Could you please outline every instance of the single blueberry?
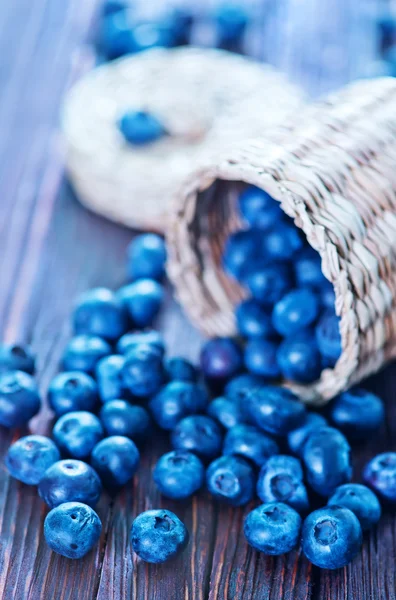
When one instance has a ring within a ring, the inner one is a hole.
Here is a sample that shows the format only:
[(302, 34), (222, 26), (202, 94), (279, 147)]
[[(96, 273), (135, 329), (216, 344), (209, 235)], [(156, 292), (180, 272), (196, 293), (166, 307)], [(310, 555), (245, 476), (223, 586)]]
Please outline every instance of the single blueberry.
[(124, 436), (115, 435), (102, 440), (96, 444), (92, 451), (91, 458), (91, 464), (100, 477), (104, 485), (109, 488), (117, 488), (123, 486), (132, 479), (139, 466), (140, 456), (138, 449), (132, 440)]
[(91, 412), (95, 410), (98, 402), (98, 392), (97, 385), (93, 378), (84, 372), (77, 371), (61, 372), (53, 378), (48, 389), (48, 400), (51, 407), (58, 417), (69, 412), (82, 410)]
[(279, 453), (279, 448), (277, 443), (270, 437), (252, 425), (238, 424), (228, 430), (224, 440), (223, 451), (223, 455), (237, 455), (252, 461), (256, 466), (260, 467), (272, 456)]
[(257, 493), (260, 499), (264, 502), (282, 502), (289, 505), (299, 512), (307, 512), (309, 508), (309, 501), (307, 491), (303, 481), (303, 471), (300, 461), (295, 457), (283, 455), (277, 455), (269, 458), (262, 466), (257, 484)]
[(316, 339), (319, 350), (325, 361), (328, 366), (333, 367), (341, 355), (342, 350), (342, 346), (340, 328), (340, 319), (335, 315), (334, 311), (326, 311), (321, 317), (316, 326)]
[(111, 342), (117, 340), (122, 334), (126, 332), (128, 323), (126, 313), (120, 301), (112, 291), (106, 288), (95, 288), (86, 292), (79, 297), (75, 306), (73, 316), (73, 322), (74, 330), (77, 335), (85, 335), (96, 336), (107, 340)]
[(277, 435), (285, 435), (302, 424), (306, 415), (306, 409), (295, 394), (288, 389), (276, 386), (271, 386), (267, 385), (253, 391), (245, 398), (245, 410), (255, 424), (261, 429), (269, 433)]
[(241, 349), (237, 342), (230, 338), (214, 338), (205, 343), (202, 348), (200, 360), (202, 369), (204, 376), (211, 380), (223, 382), (233, 377), (242, 369), (243, 363), (243, 358)]
[(81, 459), (89, 456), (94, 446), (103, 438), (104, 434), (103, 428), (99, 419), (92, 413), (85, 411), (78, 411), (65, 414), (58, 419), (53, 428), (53, 435), (54, 439), (61, 451), (75, 458)]
[(243, 217), (251, 227), (255, 227), (259, 229), (266, 230), (276, 226), (283, 216), (283, 212), (279, 203), (275, 200), (265, 191), (255, 186), (248, 186), (241, 194), (239, 198), (239, 206)]
[(37, 386), (32, 376), (22, 371), (8, 371), (0, 374), (0, 425), (9, 428), (15, 428), (24, 425), (34, 416), (39, 412), (41, 404)]
[(293, 276), (290, 268), (287, 263), (282, 262), (270, 264), (256, 262), (252, 262), (245, 270), (243, 278), (243, 282), (250, 292), (253, 298), (259, 302), (263, 307), (270, 308), (288, 293), (291, 289), (293, 285)]
[(178, 7), (173, 9), (167, 18), (168, 25), (171, 29), (173, 38), (173, 46), (179, 46), (188, 45), (190, 40), (192, 27), (194, 22), (194, 16), (186, 7)]
[(0, 373), (8, 371), (23, 371), (32, 375), (35, 371), (35, 357), (31, 349), (28, 345), (16, 344), (0, 344)]
[(93, 373), (97, 364), (101, 358), (111, 354), (111, 347), (106, 341), (99, 337), (95, 336), (81, 335), (77, 335), (70, 340), (65, 349), (62, 362), (64, 370), (69, 371), (83, 371), (89, 373)]
[(322, 283), (320, 290), (318, 290), (322, 307), (325, 309), (331, 309), (334, 313), (335, 307), (335, 303), (336, 299), (335, 294), (334, 287), (332, 283), (326, 279)]
[(162, 563), (168, 560), (184, 549), (188, 542), (189, 537), (187, 529), (180, 519), (171, 511), (163, 509), (145, 511), (137, 516), (133, 522), (131, 530), (131, 540), (133, 551), (143, 560), (150, 563)]
[(43, 501), (51, 508), (66, 502), (76, 501), (85, 503), (91, 506), (95, 506), (100, 497), (102, 488), (100, 478), (91, 466), (79, 460), (68, 459), (56, 462), (46, 470), (39, 482), (38, 489), (39, 494)]
[(132, 405), (124, 400), (116, 399), (105, 403), (100, 412), (100, 418), (107, 435), (112, 436), (125, 436), (133, 440), (137, 443), (144, 442), (147, 438), (152, 429), (152, 421), (149, 413), (144, 407)]
[(134, 41), (131, 29), (131, 24), (128, 15), (128, 11), (113, 11), (113, 13), (108, 14), (103, 20), (100, 33), (99, 47), (107, 59), (111, 60), (132, 52), (134, 49)]
[(131, 318), (136, 327), (145, 327), (150, 326), (160, 310), (164, 295), (163, 286), (155, 280), (154, 279), (140, 279), (132, 283), (121, 288), (118, 292), (118, 296)]
[(281, 372), (277, 360), (278, 344), (274, 341), (263, 339), (252, 339), (247, 342), (245, 349), (244, 356), (245, 365), (249, 372), (262, 377), (272, 379), (280, 378)]
[(275, 333), (272, 323), (271, 315), (264, 309), (260, 303), (253, 299), (249, 299), (238, 305), (235, 311), (238, 331), (243, 337), (250, 338), (261, 338), (272, 337)]
[(129, 245), (127, 250), (128, 262), (128, 275), (134, 280), (144, 278), (160, 280), (164, 276), (166, 259), (166, 249), (164, 239), (160, 236), (154, 233), (147, 233), (135, 237)]
[(301, 456), (304, 445), (310, 433), (319, 427), (327, 425), (326, 419), (320, 414), (309, 412), (301, 425), (288, 433), (287, 438), (289, 449), (295, 454)]
[(358, 553), (362, 544), (362, 531), (358, 520), (354, 513), (347, 508), (334, 506), (328, 506), (313, 512), (305, 519), (302, 530), (302, 548), (305, 555), (314, 565), (326, 569), (337, 569), (349, 564)]
[(302, 450), (302, 457), (306, 471), (307, 481), (314, 491), (323, 496), (327, 497), (333, 494), (336, 488), (340, 485), (349, 482), (352, 476), (352, 470), (350, 452), (350, 447), (346, 439), (341, 432), (336, 429), (330, 427), (322, 426), (310, 432)]
[(149, 406), (154, 419), (161, 428), (167, 430), (173, 429), (182, 418), (188, 415), (205, 410), (208, 402), (208, 398), (205, 389), (201, 386), (190, 382), (174, 381), (164, 386), (150, 401)]
[(147, 345), (137, 345), (128, 352), (122, 372), (122, 376), (125, 387), (133, 396), (140, 397), (148, 397), (158, 392), (164, 381), (165, 377), (163, 365), (162, 354), (158, 352), (158, 348)]
[(98, 541), (101, 535), (102, 525), (98, 516), (94, 510), (89, 506), (85, 504), (77, 502), (67, 502), (51, 510), (46, 517), (44, 523), (44, 534), (47, 544), (54, 552), (71, 559), (79, 559), (86, 555)]
[(241, 279), (244, 269), (253, 261), (257, 260), (260, 255), (262, 231), (253, 229), (239, 231), (230, 235), (225, 244), (223, 255), (223, 267), (228, 274), (237, 279)]
[(265, 385), (265, 379), (249, 373), (244, 373), (233, 378), (225, 385), (224, 392), (226, 398), (239, 405), (243, 404), (245, 399), (252, 391)]
[(169, 359), (165, 363), (165, 369), (168, 379), (172, 381), (176, 380), (177, 381), (195, 382), (198, 378), (198, 372), (195, 366), (189, 361), (181, 357), (174, 357)]
[(352, 484), (345, 484), (337, 488), (335, 492), (329, 499), (328, 505), (333, 506), (339, 506), (347, 508), (353, 512), (359, 520), (362, 530), (364, 531), (369, 529), (378, 522), (381, 516), (381, 506), (377, 497), (370, 489), (363, 485), (350, 483)]
[(275, 556), (284, 554), (292, 550), (297, 544), (299, 538), (301, 526), (301, 517), (292, 507), (280, 502), (271, 502), (262, 505), (250, 512), (247, 516), (244, 523), (244, 534), (249, 544), (257, 550), (266, 554)]
[(342, 393), (331, 402), (329, 409), (329, 417), (333, 424), (352, 440), (363, 440), (368, 438), (376, 432), (383, 422), (385, 415), (383, 402), (378, 396), (362, 388), (356, 387)]
[(152, 330), (140, 332), (132, 332), (124, 334), (119, 340), (116, 348), (118, 354), (127, 354), (132, 349), (140, 345), (148, 345), (156, 349), (161, 356), (163, 356), (165, 352), (165, 348), (163, 338), (159, 332)]
[(278, 333), (284, 336), (289, 336), (308, 327), (316, 321), (319, 311), (319, 304), (318, 297), (314, 291), (308, 288), (302, 288), (291, 291), (275, 304), (272, 316), (274, 326)]
[(322, 369), (322, 363), (320, 354), (314, 337), (309, 335), (300, 335), (301, 332), (287, 338), (281, 343), (277, 352), (277, 361), (281, 372), (284, 378), (300, 383), (308, 384), (317, 380), (320, 376)]
[[(119, 130), (127, 143), (136, 146), (143, 146), (154, 142), (163, 137), (166, 133), (164, 126), (156, 116), (147, 112), (140, 110), (129, 110), (122, 115), (118, 123)], [(137, 32), (135, 29), (135, 35)]]
[(242, 51), (242, 42), (245, 31), (250, 18), (248, 11), (242, 3), (222, 3), (217, 9), (215, 15), (217, 42), (217, 47), (230, 51), (237, 52)]
[(208, 468), (206, 474), (206, 480), (208, 491), (215, 497), (233, 506), (240, 506), (248, 503), (254, 497), (255, 479), (255, 474), (253, 468), (249, 462), (238, 456), (222, 456), (211, 463)]
[(299, 230), (295, 227), (293, 223), (279, 223), (278, 226), (265, 233), (262, 239), (263, 256), (267, 259), (273, 261), (278, 261), (293, 259), (296, 252), (302, 248), (303, 242)]
[(202, 458), (210, 460), (217, 456), (221, 453), (222, 443), (222, 433), (220, 428), (216, 421), (209, 417), (204, 415), (190, 415), (180, 420), (171, 433), (171, 441), (173, 448), (191, 451), (196, 453)]
[(125, 387), (122, 373), (125, 363), (125, 357), (121, 355), (111, 355), (103, 358), (97, 363), (95, 371), (98, 387), (100, 399), (104, 402), (115, 399), (125, 397)]
[(24, 483), (30, 485), (37, 485), (47, 469), (54, 463), (60, 460), (60, 454), (58, 449), (52, 440), (47, 437), (39, 435), (29, 435), (19, 439), (9, 447), (5, 460), (6, 466), (11, 476)]
[(207, 414), (221, 424), (225, 429), (229, 429), (239, 424), (244, 422), (245, 418), (242, 410), (238, 403), (223, 397), (219, 397), (210, 402), (207, 409)]
[(396, 452), (386, 452), (376, 456), (368, 462), (363, 471), (363, 478), (366, 484), (373, 488), (380, 496), (384, 500), (392, 504), (396, 503)]
[(200, 459), (193, 453), (183, 450), (175, 450), (161, 456), (157, 463), (153, 473), (153, 477), (156, 484), (161, 493), (165, 496), (172, 499), (183, 499), (189, 497), (201, 488), (203, 484), (205, 476), (205, 469)]
[(294, 257), (294, 263), (295, 277), (297, 285), (301, 287), (311, 287), (320, 288), (326, 280), (321, 269), (321, 258), (318, 252), (310, 246), (306, 246)]

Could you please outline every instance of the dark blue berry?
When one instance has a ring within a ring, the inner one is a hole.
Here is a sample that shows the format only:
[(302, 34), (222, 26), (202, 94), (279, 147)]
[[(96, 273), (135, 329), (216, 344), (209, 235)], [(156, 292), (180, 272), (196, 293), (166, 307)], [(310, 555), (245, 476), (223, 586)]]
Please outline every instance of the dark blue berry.
[(132, 283), (121, 288), (118, 292), (118, 296), (133, 322), (136, 327), (145, 327), (150, 326), (157, 315), (161, 306), (163, 300), (164, 294), (162, 285), (155, 280), (154, 279), (140, 279)]
[(85, 504), (77, 502), (67, 502), (51, 510), (46, 517), (44, 523), (44, 534), (47, 544), (54, 552), (71, 559), (79, 559), (86, 555), (98, 541), (101, 535), (102, 525), (98, 516), (94, 510), (89, 506)]
[(133, 396), (140, 397), (147, 397), (157, 393), (164, 381), (165, 377), (163, 365), (162, 354), (158, 352), (158, 348), (148, 345), (139, 345), (134, 347), (128, 352), (122, 372), (122, 376), (125, 387)]
[(319, 303), (318, 298), (315, 292), (308, 288), (301, 288), (290, 292), (275, 304), (272, 316), (274, 326), (278, 333), (284, 336), (290, 336), (310, 326), (317, 318), (319, 311)]
[(364, 531), (369, 529), (378, 522), (381, 516), (381, 506), (377, 497), (370, 489), (363, 485), (350, 483), (352, 484), (345, 484), (337, 488), (335, 492), (328, 501), (328, 505), (333, 506), (339, 506), (347, 508), (353, 512), (359, 520), (362, 530)]
[(63, 356), (63, 368), (67, 371), (83, 371), (89, 373), (93, 373), (97, 364), (101, 358), (111, 354), (111, 347), (106, 341), (99, 337), (84, 335), (79, 335), (72, 338), (66, 346)]
[(173, 39), (173, 46), (179, 46), (188, 45), (190, 40), (192, 25), (193, 27), (194, 18), (193, 14), (187, 9), (183, 7), (178, 7), (173, 9), (168, 17), (167, 22), (171, 30)]
[(322, 416), (316, 413), (307, 413), (302, 425), (293, 430), (288, 433), (287, 439), (290, 450), (295, 454), (302, 456), (301, 455), (304, 445), (310, 433), (319, 427), (327, 425), (326, 419)]
[(332, 506), (328, 506), (312, 512), (304, 522), (302, 530), (302, 548), (305, 555), (313, 564), (321, 568), (330, 569), (337, 569), (349, 564), (359, 552), (362, 542), (362, 531), (358, 520), (354, 513), (347, 508)]
[(262, 466), (257, 484), (257, 493), (260, 499), (264, 502), (282, 502), (291, 506), (299, 512), (307, 512), (309, 508), (309, 501), (307, 492), (303, 480), (303, 472), (301, 464), (299, 460), (291, 456), (281, 455), (277, 455), (269, 458)]
[(102, 51), (107, 59), (114, 59), (129, 53), (133, 51), (134, 45), (133, 36), (131, 30), (131, 25), (126, 11), (113, 11), (113, 14), (108, 14), (103, 20), (99, 44)]
[(181, 357), (174, 357), (169, 359), (165, 363), (165, 369), (168, 379), (172, 381), (179, 381), (194, 382), (198, 379), (198, 374), (197, 370), (193, 364), (187, 360)]
[(222, 382), (233, 377), (242, 369), (243, 363), (243, 358), (241, 349), (235, 340), (228, 338), (214, 338), (205, 343), (202, 348), (200, 360), (203, 373), (208, 379)]
[(278, 344), (274, 341), (263, 339), (252, 339), (247, 342), (245, 349), (244, 358), (246, 368), (252, 373), (259, 376), (272, 379), (280, 377), (281, 372), (277, 360)]
[(269, 457), (279, 453), (279, 448), (277, 443), (270, 437), (252, 425), (238, 424), (228, 430), (224, 440), (223, 451), (223, 455), (237, 455), (250, 460), (257, 466), (260, 467), (266, 462)]
[(235, 377), (228, 382), (224, 389), (224, 393), (227, 399), (238, 404), (243, 403), (247, 395), (256, 389), (266, 384), (265, 383), (265, 379), (249, 373), (245, 373)]
[(28, 374), (22, 371), (11, 371), (0, 374), (0, 425), (9, 428), (15, 428), (24, 425), (34, 416), (39, 412), (41, 404), (37, 386), (33, 378)]
[(341, 432), (334, 428), (323, 426), (311, 431), (304, 445), (302, 452), (302, 457), (306, 472), (307, 480), (310, 486), (319, 494), (327, 497), (333, 494), (336, 488), (340, 485), (349, 482), (352, 476), (352, 470), (350, 458), (350, 447), (346, 439)]
[(294, 509), (287, 505), (280, 502), (270, 502), (262, 505), (250, 512), (247, 516), (244, 523), (244, 534), (249, 544), (257, 550), (266, 554), (275, 556), (284, 554), (290, 551), (296, 546), (299, 539), (301, 524), (301, 517)]
[(35, 370), (35, 358), (31, 349), (28, 345), (16, 344), (7, 345), (3, 343), (0, 347), (0, 373), (8, 371), (23, 371), (30, 374), (34, 374)]
[(139, 465), (140, 457), (139, 451), (132, 440), (124, 436), (115, 435), (102, 440), (96, 444), (92, 451), (91, 458), (91, 464), (100, 477), (104, 485), (109, 488), (117, 488), (123, 486), (132, 479)]
[(255, 262), (247, 267), (243, 277), (243, 283), (249, 290), (253, 298), (257, 300), (263, 307), (270, 308), (288, 293), (291, 289), (293, 285), (293, 278), (291, 270), (288, 264), (283, 262), (270, 264)]
[(306, 410), (303, 404), (299, 401), (297, 396), (288, 389), (276, 386), (264, 386), (259, 389), (254, 390), (245, 400), (245, 410), (255, 424), (260, 428), (269, 433), (277, 435), (285, 435), (302, 424), (305, 418)]
[(66, 502), (82, 502), (94, 507), (100, 498), (102, 488), (100, 478), (91, 466), (79, 460), (68, 459), (56, 462), (46, 470), (38, 485), (38, 492), (43, 501), (51, 508)]
[(203, 458), (210, 460), (217, 456), (221, 453), (222, 441), (222, 433), (220, 428), (216, 421), (209, 417), (204, 415), (191, 415), (181, 419), (171, 433), (171, 440), (173, 448), (186, 450), (194, 452)]
[(100, 360), (96, 366), (95, 372), (97, 381), (100, 399), (104, 402), (115, 399), (121, 398), (125, 396), (125, 387), (122, 373), (125, 362), (125, 357), (120, 355), (110, 355)]
[(165, 354), (165, 348), (162, 336), (159, 332), (152, 330), (129, 333), (124, 334), (119, 340), (117, 344), (117, 354), (127, 354), (132, 349), (139, 345), (148, 345), (156, 349), (161, 356)]
[(374, 394), (362, 388), (356, 387), (342, 393), (331, 402), (329, 409), (329, 416), (334, 425), (352, 440), (358, 440), (367, 439), (375, 433), (384, 421), (385, 414), (382, 400)]
[(53, 427), (53, 435), (54, 439), (61, 451), (75, 458), (81, 459), (89, 456), (93, 448), (104, 435), (103, 428), (99, 419), (92, 413), (85, 411), (77, 411), (64, 414), (58, 420)]
[(79, 297), (74, 310), (73, 319), (74, 332), (78, 335), (83, 335), (98, 336), (111, 342), (119, 338), (127, 329), (128, 322), (126, 314), (120, 302), (112, 291), (106, 288), (96, 288), (86, 292)]
[(264, 338), (273, 336), (275, 332), (272, 323), (271, 315), (264, 309), (260, 303), (253, 299), (245, 300), (236, 308), (235, 313), (239, 334), (247, 338)]
[(98, 392), (97, 385), (93, 378), (84, 372), (76, 371), (71, 371), (58, 374), (54, 377), (49, 386), (48, 393), (48, 400), (51, 407), (58, 417), (69, 412), (82, 410), (85, 411), (94, 411), (98, 402)]
[(147, 112), (139, 110), (130, 110), (123, 114), (118, 123), (119, 130), (128, 144), (139, 146), (150, 144), (162, 138), (166, 133), (164, 126), (156, 116)]
[(190, 382), (174, 381), (164, 386), (151, 400), (149, 405), (154, 419), (161, 428), (167, 430), (173, 429), (182, 418), (188, 415), (205, 410), (208, 402), (208, 397), (206, 391), (202, 386)]
[(10, 446), (5, 459), (5, 463), (8, 470), (12, 477), (29, 485), (37, 485), (47, 469), (54, 463), (60, 460), (60, 454), (58, 449), (52, 440), (47, 437), (39, 435), (28, 435), (20, 439)]
[(133, 551), (143, 560), (150, 563), (162, 563), (170, 559), (184, 549), (188, 542), (189, 536), (186, 527), (174, 513), (170, 511), (162, 509), (156, 510), (149, 510), (140, 514), (133, 522), (131, 530), (131, 540)]
[(321, 258), (318, 252), (310, 246), (306, 246), (300, 251), (294, 259), (294, 263), (295, 277), (297, 285), (301, 287), (310, 287), (321, 288), (325, 280), (321, 267)]
[(314, 337), (310, 335), (302, 335), (299, 333), (287, 338), (281, 343), (277, 352), (277, 361), (281, 372), (284, 378), (300, 383), (310, 383), (316, 381), (320, 376), (322, 369), (322, 363), (320, 354)]
[(248, 186), (241, 194), (239, 198), (239, 206), (243, 217), (251, 227), (266, 230), (276, 226), (283, 216), (283, 212), (278, 202), (271, 197), (268, 193), (261, 189), (254, 186)]
[(334, 314), (335, 306), (335, 302), (336, 298), (333, 284), (326, 279), (322, 283), (320, 290), (318, 290), (322, 307), (326, 309), (330, 309)]
[(236, 232), (229, 236), (224, 248), (223, 259), (223, 267), (228, 274), (237, 279), (240, 279), (245, 269), (250, 263), (258, 258), (260, 254), (262, 232), (250, 229)]
[(153, 477), (156, 484), (161, 494), (169, 498), (176, 499), (183, 499), (189, 497), (201, 488), (203, 484), (205, 476), (205, 469), (200, 459), (193, 453), (183, 450), (175, 450), (164, 455), (159, 459), (154, 470)]
[(295, 253), (302, 248), (303, 243), (298, 229), (292, 224), (284, 223), (280, 223), (277, 227), (269, 231), (263, 236), (262, 241), (263, 255), (267, 260), (276, 261), (288, 260), (294, 258)]
[(144, 407), (132, 405), (124, 400), (115, 399), (105, 403), (100, 412), (100, 418), (107, 435), (112, 436), (125, 436), (132, 439), (137, 443), (145, 441), (152, 429), (152, 421), (149, 413)]
[(242, 410), (238, 403), (223, 397), (218, 397), (208, 404), (207, 414), (220, 423), (225, 429), (229, 429), (239, 424), (244, 422), (245, 418)]
[(164, 239), (159, 235), (152, 233), (148, 233), (135, 237), (129, 245), (127, 250), (128, 258), (128, 273), (132, 280), (144, 278), (160, 280), (164, 276), (166, 259), (166, 249)]
[(340, 319), (335, 315), (334, 311), (327, 311), (320, 319), (316, 327), (316, 339), (319, 350), (325, 361), (327, 366), (333, 367), (341, 355), (342, 348), (340, 328)]
[(207, 487), (210, 493), (215, 497), (233, 506), (240, 506), (248, 503), (254, 497), (255, 480), (255, 476), (253, 468), (246, 460), (238, 456), (222, 456), (211, 463), (207, 469), (206, 478)]
[(381, 498), (392, 504), (396, 503), (396, 452), (387, 452), (378, 455), (368, 462), (363, 471), (363, 478), (366, 484), (372, 488), (379, 494)]
[(225, 50), (236, 52), (242, 51), (242, 42), (245, 30), (249, 20), (249, 14), (243, 4), (235, 3), (223, 3), (218, 8), (215, 15), (217, 38), (217, 46)]

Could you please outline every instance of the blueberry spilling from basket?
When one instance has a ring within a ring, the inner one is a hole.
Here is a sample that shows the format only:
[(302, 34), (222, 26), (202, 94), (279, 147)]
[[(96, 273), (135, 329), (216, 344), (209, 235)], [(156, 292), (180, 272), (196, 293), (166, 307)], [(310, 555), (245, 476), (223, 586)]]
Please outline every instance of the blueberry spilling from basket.
[[(228, 272), (245, 284), (253, 296), (237, 309), (237, 319), (245, 347), (232, 338), (214, 338), (203, 345), (199, 368), (183, 357), (167, 357), (163, 338), (150, 328), (161, 306), (166, 253), (163, 239), (153, 233), (136, 237), (128, 249), (128, 284), (116, 292), (100, 287), (85, 293), (76, 302), (72, 320), (75, 334), (65, 349), (62, 362), (64, 371), (54, 377), (48, 388), (48, 402), (55, 415), (52, 438), (30, 434), (11, 444), (4, 462), (11, 476), (25, 484), (37, 486), (39, 495), (50, 509), (44, 523), (44, 537), (52, 550), (70, 559), (82, 558), (98, 542), (103, 527), (95, 509), (104, 488), (113, 495), (134, 479), (147, 438), (155, 439), (155, 427), (168, 433), (170, 450), (158, 459), (152, 477), (163, 499), (186, 500), (205, 487), (215, 499), (236, 508), (255, 501), (244, 522), (244, 535), (252, 548), (269, 555), (281, 555), (300, 544), (306, 556), (318, 567), (335, 569), (344, 566), (356, 556), (362, 544), (362, 532), (376, 525), (382, 513), (379, 498), (388, 504), (396, 503), (396, 453), (388, 452), (375, 457), (366, 465), (363, 475), (365, 485), (353, 482), (350, 443), (373, 436), (385, 418), (381, 400), (369, 391), (356, 387), (337, 396), (323, 414), (308, 411), (294, 392), (273, 383), (282, 376), (304, 383), (317, 379), (322, 368), (334, 364), (340, 353), (340, 337), (329, 288), (321, 272), (319, 260), (271, 197), (251, 187), (240, 198), (243, 215), (252, 228), (236, 234), (228, 241), (224, 261)], [(0, 400), (0, 424), (11, 429), (25, 425), (40, 409), (40, 396), (33, 377), (35, 358), (27, 346), (5, 346), (1, 347)], [(176, 514), (164, 508), (153, 508), (137, 516), (131, 525), (131, 549), (144, 561), (161, 564), (183, 550), (188, 542), (189, 532)]]

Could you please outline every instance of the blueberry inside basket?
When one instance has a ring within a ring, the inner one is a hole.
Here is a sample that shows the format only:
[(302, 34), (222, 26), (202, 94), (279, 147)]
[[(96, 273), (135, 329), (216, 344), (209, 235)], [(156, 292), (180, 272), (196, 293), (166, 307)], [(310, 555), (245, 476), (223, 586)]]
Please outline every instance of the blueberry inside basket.
[(178, 297), (192, 321), (208, 336), (236, 335), (235, 307), (247, 294), (245, 289), (224, 272), (222, 258), (226, 241), (230, 234), (244, 226), (238, 207), (238, 197), (247, 184), (256, 186), (269, 194), (301, 231), (312, 248), (320, 254), (323, 275), (334, 286), (336, 315), (340, 316), (341, 354), (334, 366), (322, 370), (318, 379), (307, 385), (285, 382), (307, 402), (321, 404), (376, 371), (396, 354), (396, 79), (386, 78), (353, 83), (339, 92), (297, 114), (281, 146), (272, 144), (264, 139), (252, 140), (228, 150), (194, 173), (183, 186), (175, 203), (173, 218), (168, 232), (169, 274), (175, 285)]

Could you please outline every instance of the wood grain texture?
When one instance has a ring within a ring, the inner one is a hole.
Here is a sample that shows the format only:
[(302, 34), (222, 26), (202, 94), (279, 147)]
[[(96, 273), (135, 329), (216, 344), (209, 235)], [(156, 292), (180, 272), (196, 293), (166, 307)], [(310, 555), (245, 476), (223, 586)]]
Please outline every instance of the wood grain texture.
[[(168, 447), (166, 436), (159, 436), (146, 447), (138, 477), (115, 499), (104, 494), (97, 509), (104, 525), (99, 546), (81, 561), (69, 561), (49, 551), (43, 539), (42, 528), (47, 510), (33, 489), (10, 479), (4, 467), (0, 465), (0, 597), (4, 600), (325, 600), (394, 600), (396, 587), (394, 561), (396, 542), (396, 518), (388, 513), (376, 531), (366, 537), (362, 555), (348, 567), (335, 573), (318, 572), (297, 551), (278, 559), (262, 556), (248, 548), (241, 533), (243, 518), (250, 507), (238, 510), (216, 505), (204, 491), (188, 503), (165, 502), (154, 488), (151, 473), (157, 457)], [(124, 282), (124, 253), (132, 233), (91, 214), (78, 204), (63, 177), (62, 147), (58, 131), (58, 113), (62, 95), (73, 80), (92, 65), (94, 58), (87, 41), (91, 39), (98, 0), (3, 0), (0, 4), (0, 132), (0, 334), (5, 341), (25, 340), (31, 342), (38, 356), (38, 381), (44, 398), (48, 383), (57, 371), (62, 350), (70, 333), (69, 318), (75, 294), (98, 284), (115, 288)], [(356, 60), (345, 60), (358, 29), (364, 3), (357, 0), (307, 0), (302, 11), (299, 0), (277, 2), (256, 0), (257, 18), (249, 41), (250, 51), (282, 67), (315, 95), (346, 81), (360, 68)], [(141, 510), (162, 506), (172, 509), (184, 520), (192, 536), (187, 552), (164, 566), (150, 566), (138, 560), (130, 551), (129, 531), (132, 520)], [(371, 386), (387, 400), (387, 422), (377, 439), (354, 452), (357, 480), (364, 462), (377, 451), (396, 449), (395, 396), (396, 370), (391, 367), (371, 381)], [(171, 355), (183, 354), (196, 359), (201, 338), (185, 320), (169, 293), (159, 322)], [(32, 432), (48, 433), (53, 415), (46, 405), (31, 425)], [(5, 453), (11, 441), (26, 432), (0, 430), (0, 457)], [(359, 56), (371, 56), (374, 31), (360, 40)], [(210, 43), (210, 29), (201, 21), (194, 35)], [(154, 11), (163, 5), (161, 0), (153, 0), (149, 8)], [(370, 10), (379, 10), (380, 0), (370, 3)]]

